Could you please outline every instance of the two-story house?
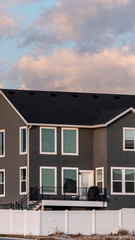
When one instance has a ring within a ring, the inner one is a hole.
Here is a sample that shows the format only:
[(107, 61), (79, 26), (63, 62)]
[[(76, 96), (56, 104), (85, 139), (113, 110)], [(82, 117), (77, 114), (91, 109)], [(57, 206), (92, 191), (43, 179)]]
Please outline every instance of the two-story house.
[[(0, 107), (1, 111), (0, 120), (0, 206), (9, 208), (10, 204), (16, 202), (20, 203), (25, 201), (28, 203), (37, 200), (40, 195), (41, 204), (52, 209), (79, 207), (96, 208), (105, 207), (108, 209), (118, 209), (122, 208), (135, 207), (135, 108), (135, 96), (131, 95), (96, 94), (86, 93), (56, 92), (0, 89)], [(98, 186), (100, 192), (99, 196), (106, 193), (108, 197), (108, 202), (104, 201), (105, 199), (100, 198), (95, 201), (89, 198), (89, 188), (93, 186)]]

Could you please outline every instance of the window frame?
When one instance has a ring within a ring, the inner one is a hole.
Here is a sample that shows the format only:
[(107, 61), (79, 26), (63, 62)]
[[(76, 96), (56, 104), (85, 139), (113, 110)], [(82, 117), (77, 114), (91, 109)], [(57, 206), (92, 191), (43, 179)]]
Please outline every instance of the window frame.
[(5, 157), (5, 130), (3, 129), (4, 130), (0, 130), (0, 133), (3, 132), (3, 153), (4, 154), (0, 155), (0, 158)]
[[(134, 170), (135, 170), (135, 168), (133, 167), (111, 167), (111, 195), (135, 195), (135, 191), (134, 193), (126, 192), (125, 193), (126, 188), (125, 190), (125, 184), (127, 181), (125, 179), (125, 170), (131, 170), (129, 169)], [(115, 169), (122, 170), (122, 181), (121, 179), (122, 185), (122, 192), (113, 192), (113, 170)], [(134, 183), (135, 181), (135, 180), (133, 181)], [(135, 189), (135, 186), (134, 187)]]
[[(49, 166), (40, 166), (40, 194), (56, 195), (57, 195), (57, 167)], [(54, 185), (55, 191), (53, 192), (42, 192), (42, 169), (53, 169), (54, 170), (54, 174), (55, 186)]]
[[(22, 126), (24, 127), (20, 127), (19, 132), (19, 149), (20, 155), (28, 154), (27, 153), (27, 127), (25, 126), (26, 127)], [(26, 129), (26, 151), (24, 152), (21, 151), (21, 146), (22, 140), (21, 135), (22, 131), (20, 131), (24, 129)]]
[[(100, 167), (96, 168), (96, 186), (99, 186), (97, 184), (98, 182), (102, 182), (102, 192), (99, 193), (103, 194), (104, 192), (104, 167)], [(102, 170), (102, 181), (98, 181), (97, 178), (97, 174), (98, 170)], [(100, 189), (100, 188), (99, 187), (99, 189)]]
[[(40, 150), (40, 154), (41, 154), (56, 155), (57, 153), (57, 128), (55, 127), (40, 127), (40, 145), (39, 143), (40, 147), (39, 145)], [(42, 149), (42, 129), (54, 129), (54, 152), (43, 152)]]
[[(62, 195), (78, 195), (79, 193), (78, 191), (79, 187), (78, 189), (79, 184), (78, 186), (79, 180), (79, 169), (78, 168), (66, 167), (62, 167), (61, 172), (61, 180), (62, 192), (61, 190)], [(64, 175), (64, 170), (76, 170), (76, 186), (77, 190), (76, 188), (76, 193), (64, 193), (63, 189), (64, 191), (64, 177), (63, 179)]]
[(1, 184), (3, 184), (4, 186), (3, 190), (4, 188), (4, 190), (3, 194), (0, 194), (0, 197), (5, 197), (5, 174), (5, 169), (0, 169), (0, 172), (3, 172), (4, 174), (4, 182), (2, 183), (0, 183)]
[[(61, 128), (61, 154), (64, 155), (78, 156), (79, 154), (79, 133), (78, 128), (69, 128), (63, 127), (65, 128)], [(63, 135), (63, 130), (75, 130), (76, 132), (76, 153), (65, 153), (64, 150), (63, 137), (64, 133)]]
[[(20, 167), (19, 173), (20, 172), (19, 174), (20, 178), (20, 182), (19, 189), (20, 187), (20, 195), (24, 195), (27, 194), (27, 168), (25, 165), (24, 167)], [(22, 169), (26, 169), (26, 180), (23, 180), (21, 180), (21, 171)], [(22, 189), (21, 190), (21, 185), (22, 181), (24, 182), (25, 181), (26, 183), (26, 191), (24, 192), (21, 191)]]
[[(123, 130), (123, 151), (135, 151), (135, 128), (131, 127), (124, 127)], [(125, 139), (126, 141), (125, 136), (125, 130), (134, 130), (134, 149), (131, 149), (125, 148)]]

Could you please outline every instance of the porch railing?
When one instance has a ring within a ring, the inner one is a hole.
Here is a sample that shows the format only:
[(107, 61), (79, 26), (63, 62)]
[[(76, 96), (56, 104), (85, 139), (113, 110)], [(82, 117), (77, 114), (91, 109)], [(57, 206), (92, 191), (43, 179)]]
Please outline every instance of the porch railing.
[(105, 201), (107, 200), (106, 193), (106, 188), (99, 189), (98, 187), (93, 187), (89, 188), (85, 187), (77, 187), (79, 188), (69, 186), (69, 187), (64, 188), (60, 187), (54, 188), (56, 187), (45, 187), (43, 186), (39, 188), (36, 187), (30, 188), (30, 193), (29, 193), (22, 198), (17, 202), (15, 203), (11, 203), (11, 208), (14, 209), (29, 209), (33, 207), (35, 205), (42, 200), (65, 200), (69, 201), (73, 200), (80, 201)]

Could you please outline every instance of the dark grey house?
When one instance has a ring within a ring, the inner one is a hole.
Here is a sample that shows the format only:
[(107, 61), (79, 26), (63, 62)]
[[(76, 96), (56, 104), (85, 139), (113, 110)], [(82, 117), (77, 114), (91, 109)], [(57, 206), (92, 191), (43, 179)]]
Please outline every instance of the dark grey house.
[[(46, 208), (56, 209), (81, 207), (89, 208), (105, 208), (110, 209), (131, 208), (135, 208), (135, 104), (135, 96), (131, 95), (96, 94), (82, 93), (54, 92), (40, 91), (18, 90), (10, 90), (0, 89), (0, 107), (1, 111), (0, 120), (0, 207), (9, 207), (11, 203), (15, 203), (19, 206), (38, 203)], [(90, 190), (92, 186), (98, 186), (99, 192), (99, 198), (94, 199), (90, 198)], [(106, 194), (109, 198), (106, 202)]]

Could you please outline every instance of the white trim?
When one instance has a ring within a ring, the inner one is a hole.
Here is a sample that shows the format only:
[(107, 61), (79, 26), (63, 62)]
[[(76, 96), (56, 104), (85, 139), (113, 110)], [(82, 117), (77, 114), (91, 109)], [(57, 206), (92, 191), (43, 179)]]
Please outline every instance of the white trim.
[[(66, 167), (62, 167), (61, 170), (61, 181), (62, 191), (62, 195), (78, 195), (78, 177), (79, 169), (78, 168)], [(64, 193), (63, 188), (64, 190), (64, 177), (63, 179), (64, 175), (64, 172), (63, 174), (64, 170), (76, 170), (76, 193)]]
[[(61, 128), (61, 154), (64, 155), (78, 156), (79, 154), (79, 133), (78, 128)], [(75, 130), (76, 132), (76, 153), (65, 153), (63, 150), (63, 130)]]
[(135, 109), (131, 107), (129, 108), (121, 113), (121, 114), (118, 115), (106, 123), (105, 122), (105, 126), (107, 126), (111, 124), (111, 123), (115, 121), (129, 112), (131, 111), (133, 111), (131, 112), (135, 114)]
[[(135, 151), (135, 128), (131, 127), (123, 127), (123, 151)], [(125, 145), (125, 130), (134, 130), (134, 149), (129, 149), (127, 148), (126, 150)]]
[[(102, 194), (104, 190), (104, 167), (99, 167), (97, 168), (96, 169), (96, 186), (99, 186), (97, 184), (99, 183), (97, 182), (102, 182)], [(98, 170), (102, 170), (102, 181), (98, 181), (97, 178), (97, 172)]]
[[(135, 195), (135, 191), (134, 193), (127, 192), (126, 194), (125, 189), (125, 181), (126, 183), (125, 176), (125, 170), (132, 169), (130, 170), (135, 170), (135, 167), (111, 167), (111, 195)], [(112, 191), (113, 187), (113, 171), (114, 169), (118, 169), (122, 170), (122, 180), (118, 182), (122, 182), (122, 192), (121, 193), (119, 192), (114, 192)], [(131, 181), (131, 182), (135, 182), (135, 181)]]
[(48, 124), (40, 123), (27, 123), (30, 125), (34, 126), (49, 127), (53, 127), (68, 128), (87, 128), (89, 129), (93, 128), (97, 128), (106, 127), (105, 124), (95, 125), (89, 126), (91, 125), (76, 125), (62, 124), (64, 123), (60, 124), (52, 124), (46, 123)]
[(19, 116), (24, 122), (27, 126), (29, 124), (27, 122), (19, 112), (10, 101), (5, 95), (2, 91), (1, 89), (0, 92), (0, 93), (10, 105)]
[(97, 207), (106, 208), (107, 206), (107, 202), (105, 201), (106, 202), (102, 201), (83, 201), (73, 200), (75, 201), (71, 200), (42, 200), (41, 204), (43, 205), (41, 206), (61, 206), (59, 207), (63, 206), (66, 207), (64, 206), (71, 207)]
[[(20, 127), (19, 130), (19, 151), (20, 155), (28, 154), (27, 153), (27, 127), (23, 126), (25, 127)], [(21, 152), (21, 131), (22, 129), (26, 129), (26, 151), (25, 152)]]
[[(28, 194), (27, 193), (27, 167), (25, 165), (24, 167), (20, 167), (19, 172), (19, 174), (20, 178), (19, 176), (20, 181), (19, 188), (20, 186), (20, 191), (19, 189), (20, 195)], [(26, 180), (22, 180), (21, 179), (21, 171), (22, 169), (26, 169)], [(21, 192), (21, 182), (23, 182), (21, 181), (26, 182), (26, 192)]]
[[(40, 130), (40, 137), (39, 140), (40, 138), (39, 143), (40, 154), (41, 154), (56, 155), (57, 153), (57, 128), (55, 127), (40, 127), (39, 132)], [(42, 152), (42, 129), (54, 129), (54, 149), (55, 147), (54, 152)]]
[[(57, 167), (48, 166), (50, 167), (46, 166), (48, 167), (44, 166), (40, 166), (40, 189), (42, 186), (42, 169), (53, 169), (54, 170), (55, 178), (54, 177), (55, 181), (55, 187), (54, 185), (55, 191), (53, 192), (43, 192), (43, 194), (56, 195), (57, 193)], [(42, 194), (42, 188), (40, 193)]]
[(4, 193), (2, 194), (0, 194), (0, 197), (5, 197), (5, 169), (0, 169), (0, 172), (3, 172), (4, 174), (4, 182), (0, 184), (3, 184), (4, 186)]
[(4, 130), (0, 130), (0, 132), (3, 132), (3, 155), (0, 155), (0, 158), (5, 157), (5, 130), (3, 129)]

